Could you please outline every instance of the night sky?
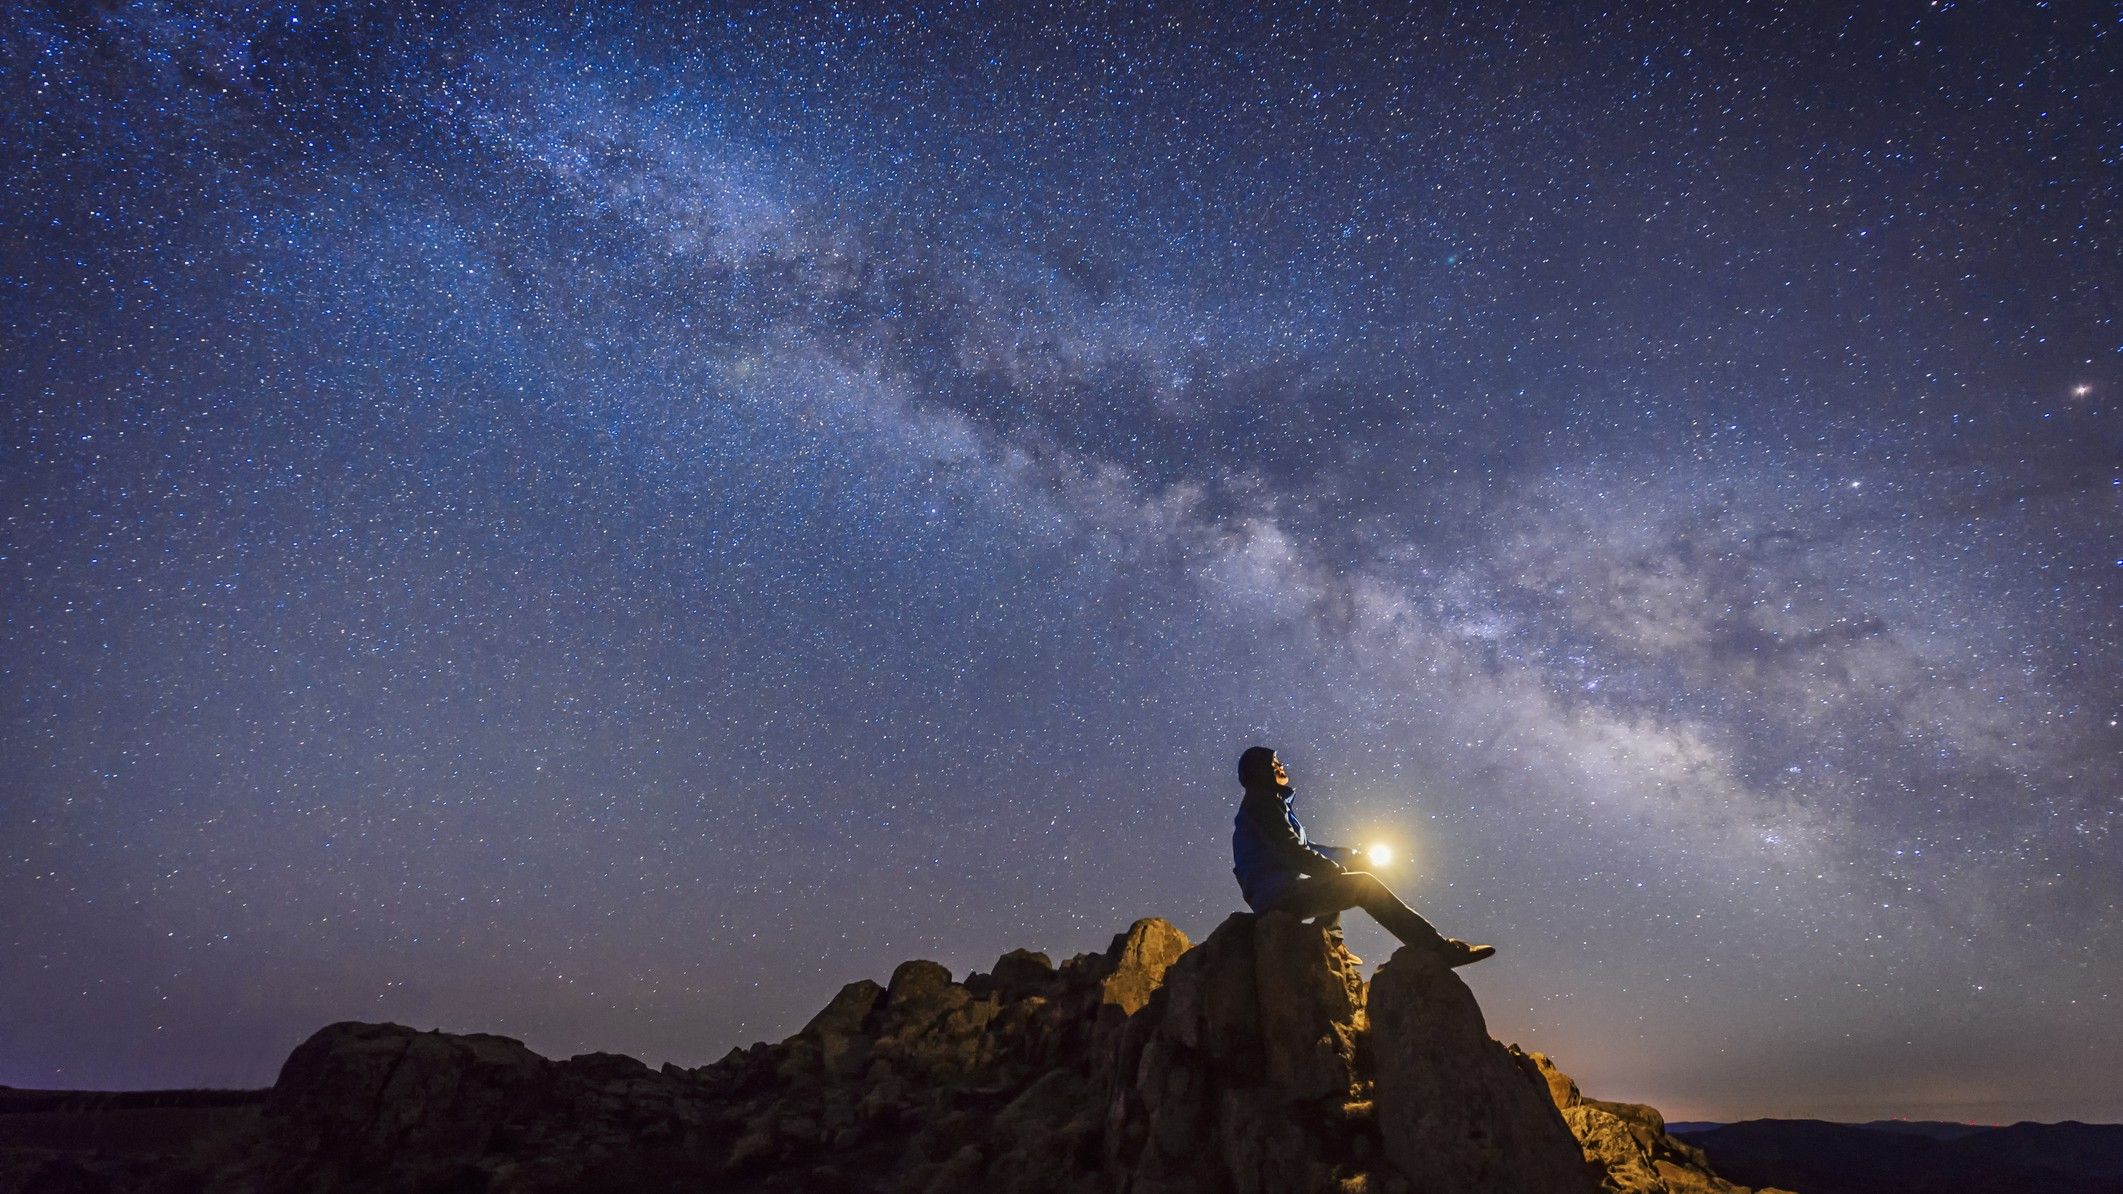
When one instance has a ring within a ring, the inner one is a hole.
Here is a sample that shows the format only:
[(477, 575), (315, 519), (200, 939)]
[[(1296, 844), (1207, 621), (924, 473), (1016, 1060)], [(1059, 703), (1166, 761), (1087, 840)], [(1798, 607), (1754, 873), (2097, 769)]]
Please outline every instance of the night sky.
[[(1223, 19), (1135, 10), (580, 7), (453, 11), (332, 4), (8, 6), (0, 54), (0, 1083), (41, 1087), (263, 1085), (309, 1031), (349, 1017), (517, 1036), (549, 1056), (601, 1049), (692, 1065), (795, 1030), (844, 983), (928, 956), (963, 974), (1020, 945), (1067, 957), (1152, 914), (1201, 937), (1239, 905), (1228, 850), (1240, 750), (1279, 747), (1316, 839), (1399, 847), (1386, 877), (1446, 932), (1500, 947), (1466, 972), (1498, 1037), (1549, 1051), (1595, 1095), (1652, 1102), (1671, 1116), (2123, 1120), (2122, 620), (2123, 14), (2117, 5), (1899, 3), (1746, 7), (1731, 16), (1558, 4), (1517, 14), (1298, 11)], [(1376, 963), (1390, 942), (1354, 913), (1349, 944)]]

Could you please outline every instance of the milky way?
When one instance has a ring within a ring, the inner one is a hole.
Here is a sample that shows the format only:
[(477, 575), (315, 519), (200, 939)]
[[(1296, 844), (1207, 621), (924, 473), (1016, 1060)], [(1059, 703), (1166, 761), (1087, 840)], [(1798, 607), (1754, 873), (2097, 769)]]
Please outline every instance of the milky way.
[[(1018, 945), (1075, 954), (1147, 914), (1201, 936), (1239, 905), (1227, 848), (1239, 750), (1279, 747), (1317, 839), (1397, 845), (1389, 879), (1447, 932), (1500, 946), (1468, 975), (1498, 1036), (1550, 1051), (1591, 1090), (1690, 1117), (2123, 1118), (2123, 899), (2118, 394), (2123, 364), (2123, 31), (2111, 6), (1753, 7), (1731, 18), (1566, 6), (1507, 20), (1312, 12), (1211, 21), (1132, 8), (937, 14), (436, 10), (138, 4), (9, 9), (0, 82), (0, 1082), (28, 1086), (262, 1085), (308, 1031), (347, 1018), (507, 1033), (550, 1055), (602, 1049), (691, 1064), (794, 1030), (843, 983), (927, 955), (964, 974)], [(1378, 962), (1389, 941), (1352, 919), (1351, 946)]]

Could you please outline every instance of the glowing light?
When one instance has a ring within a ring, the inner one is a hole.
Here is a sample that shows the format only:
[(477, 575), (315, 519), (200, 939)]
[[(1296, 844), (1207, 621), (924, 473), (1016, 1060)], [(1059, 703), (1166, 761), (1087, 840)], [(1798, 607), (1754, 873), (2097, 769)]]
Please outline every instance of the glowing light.
[(1393, 858), (1393, 851), (1389, 845), (1382, 843), (1375, 843), (1368, 847), (1366, 855), (1370, 865), (1382, 867), (1390, 864)]
[(2091, 394), (2093, 387), (2089, 384), (2079, 384), (2074, 387), (2072, 391), (2073, 396), (2082, 398)]

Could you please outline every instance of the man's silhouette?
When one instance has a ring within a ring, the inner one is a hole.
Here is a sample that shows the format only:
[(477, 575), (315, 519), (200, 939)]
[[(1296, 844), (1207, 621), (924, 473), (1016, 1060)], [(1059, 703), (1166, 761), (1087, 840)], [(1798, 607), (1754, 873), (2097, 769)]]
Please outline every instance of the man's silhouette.
[(1286, 768), (1270, 747), (1254, 746), (1240, 757), (1239, 772), (1244, 791), (1233, 833), (1234, 870), (1247, 903), (1256, 912), (1282, 911), (1304, 918), (1335, 918), (1341, 910), (1359, 906), (1404, 944), (1436, 953), (1451, 966), (1461, 966), (1492, 955), (1495, 948), (1443, 937), (1424, 918), (1397, 898), (1375, 875), (1352, 869), (1357, 850), (1311, 844), (1293, 809), (1294, 795)]

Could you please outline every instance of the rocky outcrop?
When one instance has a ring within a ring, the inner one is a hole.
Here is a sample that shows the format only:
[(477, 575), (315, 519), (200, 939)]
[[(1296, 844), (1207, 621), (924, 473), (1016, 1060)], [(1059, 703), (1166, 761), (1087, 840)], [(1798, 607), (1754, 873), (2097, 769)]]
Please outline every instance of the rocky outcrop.
[(1363, 1096), (1357, 1053), (1366, 1025), (1362, 983), (1354, 958), (1321, 931), (1284, 916), (1236, 915), (1169, 969), (1162, 989), (1130, 1027), (1116, 1058), (1104, 1153), (1115, 1187), (1142, 1191), (1277, 1190), (1335, 1189), (1353, 1180), (1362, 1189), (1377, 1158), (1376, 1131)]
[(1164, 920), (1140, 920), (1103, 951), (1054, 964), (1046, 955), (1016, 950), (961, 982), (935, 962), (905, 962), (884, 983), (851, 982), (789, 1040), (740, 1050), (692, 1071), (598, 1053), (550, 1062), (510, 1039), (346, 1022), (323, 1029), (291, 1055), (251, 1134), (200, 1173), (209, 1191), (668, 1191), (1128, 1191), (1137, 1194), (1309, 1191), (1451, 1194), (1469, 1192), (1743, 1192), (1712, 1175), (1698, 1152), (1666, 1135), (1654, 1110), (1587, 1099), (1545, 1059), (1490, 1040), (1475, 998), (1452, 972), (1420, 952), (1401, 950), (1368, 986), (1336, 933), (1283, 916), (1232, 915), (1197, 947)]
[(1491, 1040), (1472, 992), (1449, 970), (1422, 953), (1403, 949), (1381, 967), (1372, 985), (1378, 1102), (1388, 1157), (1422, 1190), (1544, 1190), (1592, 1194), (1600, 1177), (1553, 1105), (1548, 1081), (1531, 1057)]
[(323, 1028), (290, 1055), (263, 1109), (257, 1136), (214, 1179), (223, 1189), (340, 1191), (555, 1190), (624, 1182), (666, 1171), (673, 1184), (723, 1153), (722, 1107), (699, 1083), (672, 1067), (658, 1073), (633, 1058), (595, 1052), (555, 1063), (509, 1038), (484, 1034), (455, 1035), (351, 1022)]
[[(1538, 1053), (1526, 1055), (1542, 1076), (1551, 1099), (1586, 1157), (1602, 1171), (1602, 1189), (1620, 1194), (1729, 1194), (1746, 1189), (1715, 1176), (1702, 1150), (1666, 1133), (1664, 1117), (1655, 1109), (1642, 1104), (1613, 1102), (1583, 1097), (1574, 1081), (1555, 1067), (1548, 1058)], [(1762, 1194), (1780, 1194), (1767, 1187)]]

